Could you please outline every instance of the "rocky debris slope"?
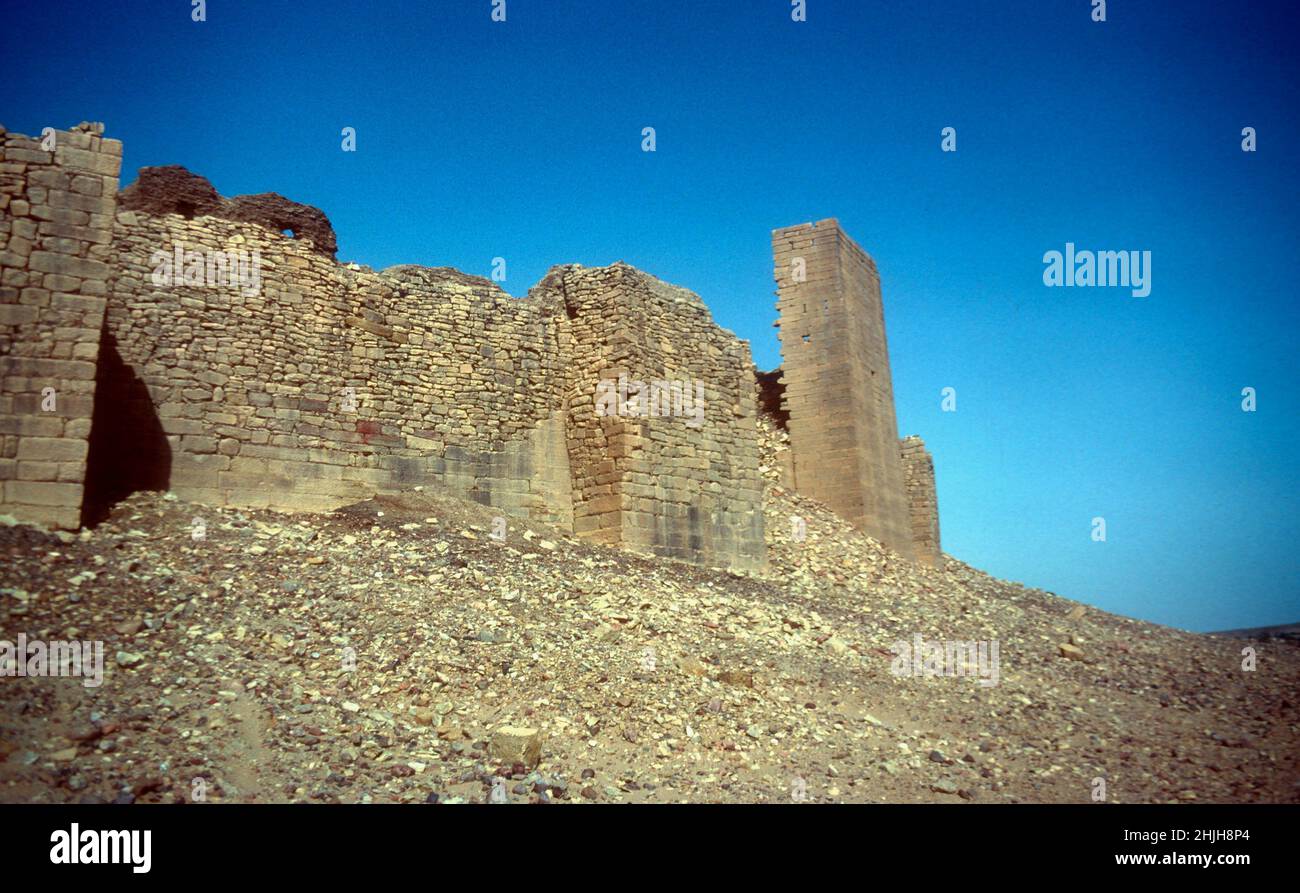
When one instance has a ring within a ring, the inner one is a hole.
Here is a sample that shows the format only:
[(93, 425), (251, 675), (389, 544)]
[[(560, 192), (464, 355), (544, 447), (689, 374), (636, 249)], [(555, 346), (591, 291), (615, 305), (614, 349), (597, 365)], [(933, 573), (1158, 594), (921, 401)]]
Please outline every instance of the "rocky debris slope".
[[(109, 521), (81, 534), (51, 534), (27, 526), (0, 526), (0, 638), (103, 640), (105, 682), (92, 689), (73, 678), (0, 678), (0, 799), (7, 801), (705, 802), (1091, 801), (1103, 787), (1106, 801), (1297, 801), (1299, 647), (1289, 642), (1260, 644), (1256, 671), (1242, 671), (1241, 641), (1190, 634), (1115, 616), (987, 576), (951, 558), (940, 570), (911, 565), (781, 483), (783, 434), (762, 421), (770, 568), (762, 577), (717, 572), (582, 543), (547, 527), (510, 520), (504, 540), (494, 538), (495, 515), (482, 506), (420, 493), (371, 500), (328, 515), (284, 515), (187, 505), (165, 494), (139, 494), (118, 505)], [(997, 685), (964, 676), (896, 675), (896, 645), (925, 640), (999, 643)]]

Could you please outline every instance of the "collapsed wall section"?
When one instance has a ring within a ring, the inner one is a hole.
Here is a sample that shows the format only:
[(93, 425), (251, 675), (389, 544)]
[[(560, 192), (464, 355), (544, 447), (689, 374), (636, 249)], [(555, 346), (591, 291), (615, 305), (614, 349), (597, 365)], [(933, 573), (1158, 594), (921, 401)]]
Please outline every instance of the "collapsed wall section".
[(928, 564), (937, 565), (942, 557), (934, 466), (932, 458), (920, 437), (910, 436), (899, 441), (909, 508), (912, 533), (918, 559)]
[(0, 465), (0, 513), (56, 528), (76, 528), (81, 521), (101, 331), (114, 256), (112, 235), (122, 148), (120, 141), (102, 138), (103, 126), (84, 123), (69, 131), (48, 131), (38, 139), (0, 130)]
[(794, 468), (794, 487), (801, 493), (826, 503), (833, 511), (908, 558), (916, 556), (900, 454), (879, 278), (873, 261), (832, 219), (773, 230), (774, 277), (778, 286), (779, 336), (782, 354), (783, 407), (789, 415), (788, 425)]

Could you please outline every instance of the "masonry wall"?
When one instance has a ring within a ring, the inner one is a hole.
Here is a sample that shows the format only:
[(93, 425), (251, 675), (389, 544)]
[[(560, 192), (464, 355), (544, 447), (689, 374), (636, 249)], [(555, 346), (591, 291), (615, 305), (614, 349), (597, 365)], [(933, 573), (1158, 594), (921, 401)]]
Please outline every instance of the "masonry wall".
[[(310, 243), (241, 222), (124, 211), (117, 217), (117, 270), (105, 333), (124, 362), (114, 386), (134, 408), (127, 430), (148, 430), (145, 414), (155, 409), (170, 465), (169, 487), (185, 498), (208, 503), (323, 510), (382, 491), (433, 485), (518, 515), (554, 522), (586, 537), (699, 563), (757, 567), (765, 562), (749, 353), (744, 344), (714, 325), (700, 299), (622, 264), (606, 268), (557, 267), (525, 300), (511, 298), (489, 281), (444, 269), (398, 267), (379, 273), (336, 265)], [(705, 423), (696, 430), (674, 417), (596, 416), (599, 380), (617, 380), (620, 374), (634, 380), (673, 379), (706, 382)], [(186, 250), (258, 250), (264, 280), (257, 295), (203, 285), (153, 285), (155, 251), (172, 254), (179, 243)], [(138, 444), (128, 440), (112, 452), (128, 459)], [(345, 407), (350, 388), (358, 407)]]
[(112, 232), (122, 148), (120, 141), (102, 138), (102, 125), (83, 124), (72, 130), (54, 132), (54, 152), (43, 150), (41, 139), (0, 131), (0, 469), (0, 513), (53, 527), (76, 528), (81, 519), (101, 331), (113, 261)]
[(831, 509), (904, 556), (915, 557), (911, 519), (899, 447), (879, 279), (873, 260), (841, 230), (836, 220), (830, 219), (773, 231), (774, 276), (778, 286), (779, 335), (783, 359), (782, 375), (796, 490), (826, 503)]
[[(533, 293), (561, 294), (571, 323), (566, 346), (571, 353), (574, 378), (568, 420), (569, 450), (574, 479), (575, 528), (581, 535), (691, 562), (699, 555), (726, 555), (737, 567), (760, 568), (765, 560), (752, 362), (747, 345), (716, 325), (699, 297), (622, 263), (604, 268), (562, 268), (552, 273)], [(701, 415), (676, 414), (676, 402), (652, 416), (636, 409), (637, 387), (685, 386), (695, 400), (695, 382), (704, 387)], [(598, 414), (596, 406), (600, 381), (615, 384), (622, 378), (629, 382), (626, 403), (616, 414)]]
[[(400, 266), (380, 272), (334, 261), (334, 233), (321, 212), (271, 194), (223, 199), (204, 179), (179, 168), (144, 169), (139, 181), (118, 194), (119, 145), (78, 131), (63, 154), (38, 153), (28, 138), (5, 134), (4, 277), (0, 478), (5, 510), (51, 526), (70, 527), (102, 517), (113, 502), (138, 489), (169, 489), (194, 503), (324, 511), (381, 492), (436, 487), (522, 517), (552, 522), (586, 537), (703, 564), (758, 568), (765, 562), (750, 359), (747, 346), (714, 324), (700, 298), (619, 263), (607, 268), (557, 267), (523, 300), (512, 298), (490, 281), (443, 268)], [(595, 413), (598, 382), (619, 378), (706, 383), (703, 424), (696, 428), (684, 418)], [(226, 277), (232, 252), (257, 261), (261, 281), (240, 283)], [(40, 388), (56, 386), (58, 412), (38, 415)]]
[[(445, 269), (398, 267), (382, 273), (337, 264), (307, 241), (244, 222), (123, 211), (117, 216), (115, 270), (106, 332), (126, 368), (146, 389), (149, 401), (135, 404), (137, 413), (153, 410), (165, 439), (171, 490), (192, 501), (294, 510), (326, 510), (386, 490), (439, 487), (513, 514), (568, 525), (573, 519), (562, 398), (569, 374), (558, 346), (563, 307), (541, 300), (515, 301), (489, 281)], [(154, 283), (156, 250), (171, 256), (179, 244), (185, 251), (258, 251), (263, 282), (255, 295), (238, 288), (176, 282), (160, 287)], [(113, 452), (128, 453), (129, 440)], [(116, 385), (130, 392), (130, 380)]]
[(900, 441), (900, 447), (912, 533), (918, 560), (933, 565), (938, 565), (942, 557), (935, 477), (933, 461), (921, 438), (914, 436), (909, 436)]
[[(557, 266), (523, 299), (514, 299), (488, 280), (444, 268), (401, 266), (382, 271), (336, 262), (334, 230), (321, 212), (271, 193), (223, 199), (207, 181), (178, 167), (145, 168), (136, 184), (117, 192), (121, 145), (86, 124), (60, 134), (57, 152), (42, 152), (36, 140), (4, 132), (0, 176), (0, 509), (51, 526), (76, 527), (135, 489), (170, 489), (197, 503), (324, 511), (380, 492), (435, 487), (501, 509), (504, 514), (552, 522), (590, 539), (702, 564), (757, 568), (765, 564), (753, 369), (747, 344), (716, 325), (698, 296), (622, 264), (596, 268)], [(898, 445), (878, 275), (870, 258), (830, 220), (773, 233), (781, 316), (783, 412), (788, 413), (794, 484), (905, 555), (939, 553), (929, 456)], [(686, 411), (649, 415), (637, 410), (637, 385), (687, 388)], [(256, 258), (260, 282), (209, 280), (205, 266), (233, 252)], [(631, 384), (615, 412), (597, 412), (602, 384)], [(694, 385), (704, 384), (703, 412), (695, 424)], [(789, 276), (796, 256), (806, 261), (806, 279)], [(48, 412), (41, 404), (47, 386), (56, 396)]]

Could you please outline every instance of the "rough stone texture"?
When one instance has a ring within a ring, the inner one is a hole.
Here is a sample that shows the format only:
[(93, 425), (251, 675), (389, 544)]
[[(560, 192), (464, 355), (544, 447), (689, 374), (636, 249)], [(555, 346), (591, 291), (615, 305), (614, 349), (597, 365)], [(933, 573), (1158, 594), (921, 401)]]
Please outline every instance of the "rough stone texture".
[[(505, 794), (514, 802), (582, 801), (587, 785), (617, 802), (791, 802), (793, 778), (807, 781), (807, 802), (933, 802), (957, 794), (986, 803), (1088, 802), (1097, 776), (1107, 778), (1110, 802), (1300, 802), (1294, 768), (1300, 765), (1300, 646), (1283, 638), (1258, 641), (1193, 634), (1117, 616), (985, 575), (951, 558), (935, 568), (903, 560), (774, 474), (785, 433), (759, 419), (770, 564), (767, 573), (742, 578), (565, 538), (544, 547), (545, 525), (513, 524), (504, 542), (490, 541), (494, 510), (428, 492), (373, 499), (338, 514), (290, 517), (260, 510), (211, 508), (142, 492), (129, 498), (110, 521), (82, 536), (58, 536), (0, 521), (0, 565), (8, 592), (0, 601), (0, 630), (81, 630), (80, 639), (105, 640), (106, 676), (92, 696), (61, 697), (74, 679), (0, 680), (0, 758), (7, 773), (0, 800), (81, 803), (115, 799), (124, 788), (140, 792), (138, 803), (191, 801), (196, 773), (209, 779), (208, 802), (356, 802), (361, 791), (375, 802), (482, 802), (506, 775)], [(902, 639), (1001, 641), (999, 684), (986, 687), (973, 678), (897, 676), (892, 668)], [(386, 759), (356, 759), (358, 739), (391, 742)], [(1241, 650), (1248, 643), (1267, 652), (1256, 673), (1241, 672)], [(338, 673), (343, 648), (355, 648), (356, 674)], [(206, 541), (190, 537), (195, 515), (207, 521)], [(806, 537), (792, 538), (791, 516), (807, 520)], [(236, 686), (228, 671), (235, 658), (247, 686)], [(338, 685), (312, 685), (325, 671)]]
[(907, 492), (910, 511), (911, 527), (918, 560), (936, 566), (940, 564), (942, 557), (937, 499), (933, 461), (921, 438), (916, 436), (908, 436), (900, 442), (905, 484)]
[[(249, 224), (212, 217), (157, 216), (128, 211), (117, 215), (117, 269), (107, 327), (126, 369), (139, 378), (148, 399), (132, 404), (142, 414), (129, 430), (138, 430), (154, 413), (170, 458), (170, 487), (184, 497), (212, 503), (323, 511), (383, 490), (399, 491), (435, 485), (513, 514), (569, 525), (572, 512), (560, 397), (565, 373), (556, 318), (562, 311), (542, 300), (515, 301), (487, 280), (443, 270), (401, 266), (382, 273), (335, 263), (301, 242)], [(153, 286), (151, 254), (180, 243), (188, 250), (258, 250), (263, 280), (258, 295), (200, 285)]]
[(75, 528), (80, 523), (96, 378), (96, 363), (113, 260), (112, 229), (121, 156), (121, 142), (102, 138), (103, 126), (84, 122), (70, 131), (56, 131), (54, 152), (43, 151), (41, 139), (0, 130), (0, 513), (55, 527)]
[[(6, 402), (5, 476), (59, 487), (6, 486), (6, 501), (28, 505), (27, 515), (57, 526), (76, 526), (81, 508), (92, 521), (116, 500), (139, 489), (169, 489), (194, 502), (288, 510), (329, 510), (379, 493), (439, 488), (518, 517), (554, 523), (582, 537), (696, 563), (756, 570), (765, 560), (752, 364), (747, 345), (716, 325), (698, 296), (620, 263), (604, 268), (556, 267), (523, 299), (512, 298), (491, 281), (444, 268), (397, 266), (381, 272), (333, 261), (334, 234), (322, 213), (272, 195), (223, 199), (206, 180), (178, 167), (149, 168), (117, 198), (116, 180), (79, 184), (104, 196), (73, 202), (86, 219), (50, 222), (84, 250), (72, 254), (38, 242), (6, 266), (6, 342), (23, 359), (8, 358), (5, 393), (23, 396), (22, 406)], [(619, 379), (702, 383), (705, 395), (701, 425), (682, 415), (597, 414), (598, 384)], [(259, 259), (260, 285), (254, 289), (184, 277), (189, 259), (171, 280), (158, 280), (159, 259), (179, 250), (207, 257), (242, 251)], [(77, 444), (61, 424), (32, 413), (31, 393), (50, 380), (79, 382)], [(71, 186), (98, 156), (89, 154), (72, 166), (52, 160), (39, 181), (51, 189)], [(7, 170), (10, 197), (28, 195), (25, 162)], [(5, 212), (5, 232), (28, 225)], [(31, 196), (32, 213), (45, 210), (40, 196)]]
[(337, 251), (336, 236), (328, 219), (319, 209), (292, 201), (274, 193), (239, 196), (224, 200), (207, 179), (179, 165), (141, 168), (137, 181), (122, 191), (120, 209), (138, 211), (157, 216), (175, 214), (188, 218), (210, 216), (259, 224), (277, 232), (291, 231), (294, 238), (309, 240), (317, 251), (333, 259)]
[(155, 215), (176, 214), (189, 218), (197, 216), (219, 216), (224, 201), (208, 180), (178, 165), (140, 168), (137, 181), (122, 189), (119, 205), (122, 210), (136, 210)]
[(319, 252), (333, 259), (337, 251), (336, 238), (331, 224), (322, 212), (311, 206), (295, 202), (273, 192), (253, 195), (236, 196), (225, 203), (222, 214), (230, 219), (256, 223), (277, 231), (288, 231), (297, 239), (308, 239)]
[(788, 429), (788, 415), (783, 407), (784, 387), (781, 383), (782, 370), (778, 368), (768, 372), (756, 372), (756, 398), (761, 412), (770, 418), (782, 429)]
[[(556, 523), (586, 537), (690, 561), (757, 567), (764, 561), (750, 358), (745, 345), (713, 324), (702, 302), (622, 263), (606, 268), (559, 267), (520, 301), (487, 280), (444, 269), (398, 266), (380, 273), (334, 263), (296, 241), (230, 220), (121, 212), (116, 220), (116, 277), (107, 326), (124, 364), (148, 391), (129, 430), (143, 430), (155, 410), (170, 460), (170, 488), (187, 498), (222, 504), (325, 510), (375, 493), (434, 485), (519, 516)], [(213, 251), (237, 247), (261, 252), (263, 284), (257, 296), (201, 286), (153, 287), (151, 254), (176, 244)], [(695, 431), (681, 418), (597, 417), (597, 384), (623, 374), (635, 379), (686, 379), (706, 382), (706, 423)], [(345, 407), (348, 387), (357, 408)]]
[[(747, 345), (716, 325), (699, 297), (621, 263), (606, 268), (586, 269), (574, 266), (554, 269), (532, 293), (562, 300), (566, 325), (561, 328), (571, 376), (567, 428), (572, 469), (575, 531), (591, 540), (618, 543), (663, 556), (689, 560), (696, 554), (729, 555), (739, 567), (758, 568), (765, 563), (753, 374)], [(703, 425), (693, 429), (683, 417), (597, 416), (595, 402), (598, 381), (617, 381), (620, 375), (650, 385), (654, 380), (702, 382), (705, 389)]]
[(534, 768), (540, 762), (542, 738), (540, 730), (535, 728), (503, 726), (493, 732), (489, 745), (490, 756), (508, 765), (520, 764), (528, 768)]
[(773, 230), (774, 276), (778, 285), (779, 334), (783, 358), (782, 380), (794, 468), (794, 487), (801, 493), (821, 501), (862, 530), (909, 558), (917, 555), (899, 447), (879, 279), (873, 260), (841, 230), (836, 220), (830, 219)]

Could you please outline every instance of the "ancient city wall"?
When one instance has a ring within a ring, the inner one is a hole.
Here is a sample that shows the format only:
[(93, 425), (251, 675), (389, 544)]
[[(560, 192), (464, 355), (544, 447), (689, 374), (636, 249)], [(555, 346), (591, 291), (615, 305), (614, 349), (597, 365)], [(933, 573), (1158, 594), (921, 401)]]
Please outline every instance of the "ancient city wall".
[(934, 565), (939, 563), (942, 557), (934, 466), (932, 458), (920, 437), (908, 436), (900, 442), (901, 453), (912, 532), (918, 560)]
[[(43, 139), (8, 133), (0, 126), (0, 342), (0, 513), (55, 527), (75, 528), (80, 523), (95, 390), (96, 364), (113, 260), (112, 232), (122, 148), (120, 141), (101, 138), (102, 126), (84, 124), (71, 131), (55, 131)], [(49, 136), (53, 138), (53, 151), (47, 151)]]
[[(119, 194), (120, 143), (103, 139), (100, 125), (56, 133), (57, 148), (0, 129), (0, 511), (65, 529), (96, 520), (117, 500), (138, 489), (169, 489), (196, 503), (324, 511), (382, 492), (438, 488), (521, 517), (554, 523), (585, 538), (703, 564), (761, 568), (765, 563), (754, 373), (747, 345), (716, 325), (699, 297), (622, 263), (600, 268), (557, 266), (523, 299), (513, 299), (492, 282), (445, 268), (400, 266), (381, 271), (335, 261), (336, 237), (325, 214), (272, 193), (224, 198), (206, 180), (177, 167), (148, 168)], [(933, 465), (918, 438), (898, 442), (880, 288), (874, 263), (831, 219), (772, 233), (784, 369), (779, 417), (788, 417), (793, 484), (907, 557), (935, 560), (940, 552)]]
[(797, 491), (824, 502), (843, 517), (907, 557), (915, 557), (910, 507), (904, 484), (878, 274), (871, 258), (830, 219), (773, 231), (774, 276), (778, 285), (779, 337), (782, 344), (784, 397)]
[[(340, 266), (318, 251), (309, 239), (288, 237), (258, 225), (214, 218), (123, 211), (118, 214), (115, 242), (117, 271), (106, 325), (106, 348), (116, 351), (131, 374), (112, 383), (122, 393), (147, 391), (148, 401), (134, 403), (138, 412), (154, 410), (170, 461), (170, 489), (198, 502), (323, 511), (382, 490), (436, 485), (508, 512), (566, 524), (571, 517), (561, 411), (563, 369), (553, 312), (538, 301), (515, 301), (489, 282), (446, 270), (398, 268), (383, 274)], [(159, 252), (172, 257), (178, 245), (185, 252), (258, 252), (261, 282), (256, 290), (181, 280), (159, 287), (153, 281)], [(139, 420), (125, 428), (111, 454), (126, 455)]]
[[(400, 266), (380, 272), (335, 261), (334, 230), (320, 211), (271, 194), (222, 198), (207, 181), (180, 168), (150, 168), (118, 195), (119, 145), (75, 133), (65, 155), (38, 153), (23, 136), (6, 139), (3, 337), (3, 511), (55, 526), (74, 527), (136, 489), (169, 489), (195, 503), (323, 511), (385, 491), (439, 488), (517, 516), (549, 521), (586, 537), (698, 563), (753, 568), (765, 564), (751, 363), (746, 345), (715, 325), (699, 297), (620, 263), (605, 268), (557, 267), (524, 300), (512, 298), (490, 281), (444, 268)], [(676, 383), (678, 398), (702, 384), (703, 403), (658, 407), (639, 404), (636, 384)], [(56, 385), (61, 415), (39, 415), (35, 398), (45, 386)], [(602, 383), (627, 382), (617, 403), (601, 408)]]

